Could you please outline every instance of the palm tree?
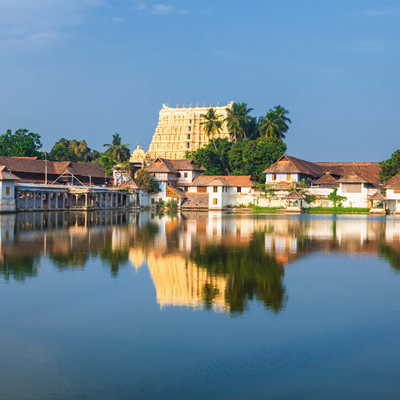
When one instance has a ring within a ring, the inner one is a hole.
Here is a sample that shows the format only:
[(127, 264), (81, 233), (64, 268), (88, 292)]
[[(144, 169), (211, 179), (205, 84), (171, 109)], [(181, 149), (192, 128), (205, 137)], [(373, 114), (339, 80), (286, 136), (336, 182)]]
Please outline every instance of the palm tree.
[(271, 108), (265, 116), (260, 117), (259, 121), (259, 125), (260, 135), (263, 135), (267, 137), (274, 137), (282, 139), (285, 138), (285, 133), (289, 128), (287, 122), (291, 123), (290, 119), (285, 116), (290, 113), (282, 107), (278, 106), (271, 110)]
[(210, 137), (211, 135), (215, 149), (217, 150), (217, 149), (214, 136), (221, 131), (222, 127), (222, 122), (224, 122), (219, 119), (219, 117), (215, 112), (215, 110), (211, 107), (207, 112), (206, 114), (202, 114), (201, 117), (206, 119), (199, 124), (203, 126), (203, 132), (204, 132)]
[(129, 144), (121, 144), (122, 139), (118, 133), (117, 133), (113, 135), (113, 139), (111, 144), (104, 144), (104, 147), (108, 147), (107, 151), (106, 149), (106, 154), (107, 154), (116, 160), (120, 162), (124, 162), (130, 158), (130, 149), (126, 146), (129, 146)]
[(246, 103), (233, 103), (231, 109), (230, 107), (226, 108), (228, 115), (225, 120), (227, 122), (227, 126), (229, 130), (233, 135), (236, 143), (238, 135), (243, 135), (245, 139), (246, 137), (247, 126), (250, 118), (249, 113), (254, 109), (250, 108), (248, 109)]

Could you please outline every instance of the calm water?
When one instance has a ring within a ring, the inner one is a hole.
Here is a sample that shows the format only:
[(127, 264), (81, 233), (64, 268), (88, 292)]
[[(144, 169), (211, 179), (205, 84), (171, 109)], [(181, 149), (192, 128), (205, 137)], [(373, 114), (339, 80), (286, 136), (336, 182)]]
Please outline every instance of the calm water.
[(0, 399), (7, 399), (346, 399), (398, 399), (400, 395), (400, 217), (233, 215), (194, 213), (159, 215), (150, 213), (130, 214), (109, 212), (89, 214), (58, 213), (1, 215), (0, 292)]

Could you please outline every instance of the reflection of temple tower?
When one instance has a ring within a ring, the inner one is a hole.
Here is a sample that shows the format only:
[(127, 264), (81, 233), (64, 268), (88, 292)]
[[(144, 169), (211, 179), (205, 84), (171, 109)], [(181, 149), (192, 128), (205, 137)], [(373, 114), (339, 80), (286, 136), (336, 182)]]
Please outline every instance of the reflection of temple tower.
[[(203, 131), (203, 127), (199, 124), (203, 120), (201, 115), (206, 114), (209, 108), (205, 106), (201, 107), (197, 106), (193, 108), (191, 104), (189, 108), (170, 108), (164, 104), (162, 109), (159, 114), (159, 121), (149, 149), (146, 155), (146, 162), (149, 163), (158, 157), (170, 159), (183, 159), (187, 151), (193, 151), (208, 144), (209, 140), (208, 136)], [(226, 118), (227, 114), (226, 108), (230, 108), (232, 103), (220, 108), (219, 103), (214, 109), (222, 120)], [(224, 122), (221, 132), (215, 137), (229, 137), (229, 132)]]

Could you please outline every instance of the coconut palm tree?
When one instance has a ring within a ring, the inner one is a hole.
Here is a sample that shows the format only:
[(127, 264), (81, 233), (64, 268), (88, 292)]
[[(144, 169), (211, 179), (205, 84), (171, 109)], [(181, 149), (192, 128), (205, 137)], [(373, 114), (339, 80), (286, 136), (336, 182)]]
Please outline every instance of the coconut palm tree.
[(221, 131), (222, 127), (222, 122), (224, 121), (220, 120), (220, 117), (215, 113), (215, 110), (211, 107), (207, 112), (206, 114), (202, 114), (201, 117), (206, 119), (199, 124), (203, 126), (203, 132), (205, 132), (209, 137), (211, 136), (215, 149), (217, 150), (217, 148), (215, 142), (215, 135)]
[(289, 128), (287, 122), (291, 123), (290, 119), (285, 116), (290, 113), (281, 106), (276, 106), (273, 111), (270, 109), (266, 115), (259, 118), (259, 127), (260, 135), (268, 137), (276, 137), (281, 139), (285, 138), (285, 133)]
[(248, 108), (246, 103), (233, 103), (231, 108), (227, 106), (226, 110), (228, 114), (225, 120), (227, 122), (227, 126), (229, 130), (233, 136), (236, 142), (238, 136), (242, 136), (246, 139), (247, 126), (250, 118), (249, 113), (254, 109)]
[(122, 144), (121, 141), (122, 139), (118, 133), (117, 133), (113, 135), (113, 139), (111, 144), (104, 144), (104, 147), (108, 147), (108, 148), (105, 153), (107, 154), (116, 160), (120, 162), (124, 162), (130, 158), (130, 149), (126, 146), (129, 146), (129, 144)]

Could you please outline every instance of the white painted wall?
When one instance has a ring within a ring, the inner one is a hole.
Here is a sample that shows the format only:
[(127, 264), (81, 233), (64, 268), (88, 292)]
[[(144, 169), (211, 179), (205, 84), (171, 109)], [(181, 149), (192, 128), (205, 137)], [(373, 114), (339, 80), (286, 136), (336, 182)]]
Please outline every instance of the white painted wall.
[(299, 174), (295, 173), (290, 174), (290, 180), (287, 179), (287, 174), (285, 173), (280, 173), (276, 174), (276, 180), (273, 180), (273, 174), (268, 173), (267, 175), (266, 173), (266, 183), (268, 184), (273, 183), (286, 182), (290, 182), (294, 181), (296, 182), (300, 182), (300, 179)]
[[(15, 188), (14, 181), (9, 181), (3, 180), (5, 181), (0, 181), (0, 211), (11, 211), (9, 212), (15, 211), (16, 207), (15, 200)], [(7, 187), (9, 187), (9, 193), (7, 196)]]

